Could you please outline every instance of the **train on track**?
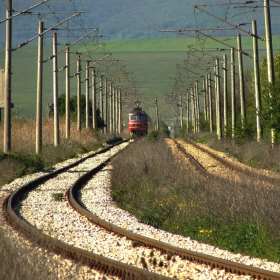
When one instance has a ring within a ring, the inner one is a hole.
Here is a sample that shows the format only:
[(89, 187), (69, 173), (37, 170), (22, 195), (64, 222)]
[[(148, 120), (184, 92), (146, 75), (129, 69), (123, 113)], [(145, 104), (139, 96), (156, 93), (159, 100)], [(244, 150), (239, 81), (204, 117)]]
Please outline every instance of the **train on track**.
[(132, 109), (132, 110), (128, 115), (128, 128), (130, 135), (134, 135), (143, 136), (147, 135), (148, 131), (148, 116), (145, 111), (144, 111), (137, 105), (136, 107)]

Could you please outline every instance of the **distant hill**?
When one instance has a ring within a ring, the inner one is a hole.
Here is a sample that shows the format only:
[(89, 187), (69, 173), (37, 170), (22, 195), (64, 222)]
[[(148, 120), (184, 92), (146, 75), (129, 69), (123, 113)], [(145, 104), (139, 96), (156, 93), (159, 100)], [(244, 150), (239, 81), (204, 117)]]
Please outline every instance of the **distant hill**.
[[(38, 32), (38, 21), (41, 20), (45, 22), (45, 27), (49, 28), (54, 25), (59, 20), (61, 21), (78, 11), (84, 11), (81, 16), (75, 18), (64, 24), (63, 31), (59, 30), (56, 31), (60, 37), (58, 42), (72, 42), (77, 39), (73, 37), (65, 37), (70, 35), (78, 37), (90, 31), (87, 28), (99, 27), (99, 34), (105, 36), (105, 40), (114, 40), (171, 37), (179, 36), (178, 32), (159, 32), (159, 30), (174, 30), (196, 28), (229, 28), (229, 26), (199, 10), (192, 7), (197, 4), (204, 10), (233, 24), (241, 24), (246, 23), (246, 25), (239, 26), (248, 31), (251, 31), (251, 22), (253, 19), (257, 20), (258, 30), (258, 34), (264, 34), (263, 5), (262, 1), (255, 1), (255, 3), (246, 5), (242, 4), (238, 5), (234, 4), (229, 5), (232, 1), (218, 0), (214, 1), (200, 0), (106, 0), (50, 0), (31, 11), (38, 12), (32, 15), (27, 14), (18, 16), (13, 19), (13, 45), (18, 45), (29, 39), (34, 37)], [(270, 1), (271, 5), (272, 29), (274, 34), (280, 34), (280, 29), (279, 4)], [(36, 0), (25, 0), (23, 1), (13, 1), (14, 14), (44, 1)], [(229, 35), (239, 33), (240, 31), (227, 29), (216, 31), (204, 31), (210, 35)], [(5, 45), (5, 22), (0, 23), (0, 45)], [(0, 1), (0, 20), (5, 19), (6, 0)], [(51, 31), (47, 35), (46, 43), (50, 42)], [(187, 34), (194, 36), (194, 32), (187, 32)], [(209, 3), (211, 3), (211, 6), (202, 6)], [(69, 27), (69, 31), (64, 30)], [(200, 33), (199, 37), (204, 37)]]

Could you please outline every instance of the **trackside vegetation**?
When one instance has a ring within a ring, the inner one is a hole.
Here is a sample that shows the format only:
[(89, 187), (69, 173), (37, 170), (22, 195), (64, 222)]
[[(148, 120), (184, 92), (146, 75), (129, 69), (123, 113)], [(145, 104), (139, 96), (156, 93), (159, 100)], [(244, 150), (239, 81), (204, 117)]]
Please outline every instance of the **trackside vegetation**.
[[(103, 147), (103, 143), (106, 142), (106, 138), (99, 133), (89, 129), (83, 129), (79, 132), (73, 122), (71, 125), (69, 139), (64, 138), (65, 124), (61, 119), (60, 132), (61, 141), (59, 146), (55, 147), (53, 144), (53, 118), (43, 120), (43, 146), (41, 155), (35, 155), (35, 131), (36, 123), (35, 121), (15, 120), (12, 123), (12, 151), (9, 153), (0, 152), (0, 187), (5, 184), (25, 175), (40, 171), (50, 171), (55, 164), (70, 158), (78, 157), (81, 154)], [(0, 126), (0, 138), (3, 139), (3, 126)], [(3, 150), (3, 141), (0, 145), (0, 149)]]
[[(162, 138), (157, 136), (156, 141), (154, 136), (151, 142), (148, 138), (137, 141), (113, 160), (112, 191), (112, 196), (118, 205), (133, 214), (142, 222), (167, 231), (178, 234), (234, 252), (266, 259), (280, 263), (280, 238), (278, 198), (280, 194), (279, 188), (269, 190), (258, 184), (253, 186), (245, 181), (241, 183), (231, 182), (225, 185), (220, 185), (217, 181), (203, 179), (184, 162), (177, 159)], [(267, 147), (262, 147), (264, 152)]]

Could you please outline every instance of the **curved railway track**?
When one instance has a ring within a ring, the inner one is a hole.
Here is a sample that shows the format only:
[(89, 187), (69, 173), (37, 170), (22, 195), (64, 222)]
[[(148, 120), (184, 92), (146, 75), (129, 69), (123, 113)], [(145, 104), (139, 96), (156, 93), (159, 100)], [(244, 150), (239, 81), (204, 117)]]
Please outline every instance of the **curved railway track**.
[[(91, 267), (102, 271), (106, 274), (115, 276), (121, 279), (170, 279), (170, 277), (175, 277), (176, 273), (171, 275), (166, 272), (171, 271), (172, 263), (187, 262), (191, 262), (212, 268), (225, 270), (226, 273), (240, 275), (249, 275), (257, 279), (280, 279), (280, 274), (275, 272), (265, 270), (211, 256), (206, 254), (196, 252), (175, 246), (169, 243), (163, 242), (125, 229), (110, 222), (100, 218), (89, 211), (86, 207), (81, 199), (81, 190), (88, 182), (94, 176), (105, 167), (113, 154), (92, 169), (83, 173), (67, 191), (68, 200), (72, 207), (82, 215), (94, 223), (109, 231), (113, 231), (119, 240), (122, 236), (131, 241), (131, 251), (135, 247), (142, 247), (149, 252), (145, 255), (159, 254), (164, 255), (165, 263), (157, 263), (161, 268), (155, 270), (161, 270), (168, 276), (146, 270), (151, 267), (144, 257), (138, 258), (138, 262), (144, 269), (108, 258), (68, 244), (46, 234), (31, 225), (21, 215), (18, 207), (22, 205), (18, 202), (22, 199), (26, 197), (26, 191), (35, 190), (41, 184), (63, 172), (64, 172), (88, 159), (83, 159), (76, 163), (41, 177), (23, 186), (12, 194), (6, 201), (4, 208), (8, 219), (22, 228), (22, 229), (38, 239), (45, 244), (52, 243), (54, 248), (60, 251), (66, 255), (76, 259), (82, 260)], [(178, 144), (181, 150), (187, 153), (183, 147)], [(99, 153), (109, 152), (110, 148), (100, 152)], [(199, 163), (200, 168), (205, 171), (205, 169)], [(198, 162), (192, 156), (193, 162)], [(181, 278), (178, 274), (179, 279), (189, 279), (187, 278)], [(153, 264), (154, 268), (157, 265)]]

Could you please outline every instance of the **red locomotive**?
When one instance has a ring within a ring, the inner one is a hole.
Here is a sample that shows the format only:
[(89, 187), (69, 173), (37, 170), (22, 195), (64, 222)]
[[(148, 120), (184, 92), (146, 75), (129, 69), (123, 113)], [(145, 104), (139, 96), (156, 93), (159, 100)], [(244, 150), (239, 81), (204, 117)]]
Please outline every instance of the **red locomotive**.
[(130, 135), (138, 135), (142, 136), (143, 135), (147, 135), (148, 131), (148, 117), (145, 111), (144, 111), (138, 106), (137, 105), (128, 115), (128, 127)]

